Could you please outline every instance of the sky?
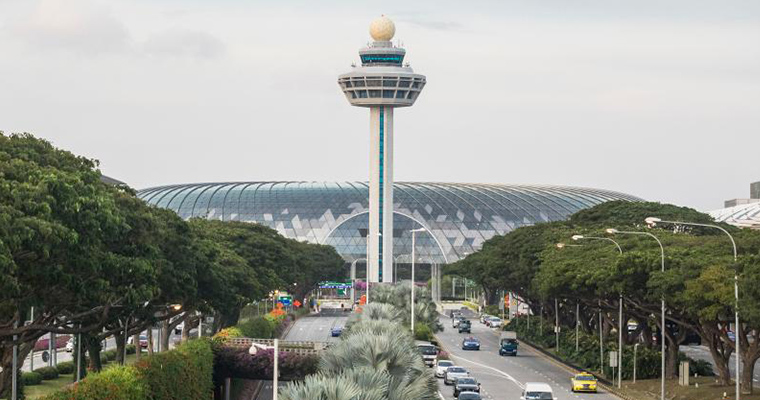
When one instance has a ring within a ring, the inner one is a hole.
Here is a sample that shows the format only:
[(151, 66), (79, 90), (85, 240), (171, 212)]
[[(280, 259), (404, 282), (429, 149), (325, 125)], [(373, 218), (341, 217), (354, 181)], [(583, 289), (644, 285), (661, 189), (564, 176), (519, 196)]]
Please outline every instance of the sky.
[(749, 197), (749, 183), (760, 179), (760, 49), (760, 2), (752, 0), (573, 0), (370, 1), (116, 0), (0, 0), (0, 131), (29, 132), (77, 154), (100, 160), (102, 172), (138, 189), (176, 183), (259, 180), (366, 181), (369, 173), (369, 110), (350, 106), (337, 85), (337, 77), (359, 61), (357, 51), (369, 41), (368, 25), (383, 13), (396, 23), (396, 38), (407, 50), (407, 62), (428, 81), (414, 107), (395, 110), (395, 180), (416, 181), (570, 185), (614, 190), (653, 200), (707, 210), (721, 208), (724, 200)]

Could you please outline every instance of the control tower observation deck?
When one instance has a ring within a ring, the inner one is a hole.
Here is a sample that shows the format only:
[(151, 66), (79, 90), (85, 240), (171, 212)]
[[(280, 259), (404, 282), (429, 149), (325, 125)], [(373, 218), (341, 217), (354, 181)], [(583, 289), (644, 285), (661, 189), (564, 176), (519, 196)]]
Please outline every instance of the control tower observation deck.
[(426, 77), (413, 72), (412, 68), (404, 64), (405, 49), (393, 45), (391, 41), (395, 33), (395, 24), (388, 18), (383, 16), (374, 20), (370, 26), (370, 34), (374, 41), (365, 48), (360, 50), (361, 66), (348, 73), (339, 76), (338, 82), (350, 104), (354, 106), (370, 108), (370, 155), (369, 204), (369, 228), (366, 233), (368, 249), (368, 270), (369, 280), (373, 282), (393, 282), (393, 237), (393, 112), (395, 107), (404, 107), (413, 105), (426, 83)]

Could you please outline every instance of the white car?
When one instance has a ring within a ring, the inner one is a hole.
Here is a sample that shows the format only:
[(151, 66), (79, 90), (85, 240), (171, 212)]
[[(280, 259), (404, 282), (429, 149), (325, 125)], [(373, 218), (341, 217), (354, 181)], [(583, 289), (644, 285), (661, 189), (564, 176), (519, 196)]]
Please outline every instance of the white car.
[(491, 317), (486, 320), (486, 325), (492, 328), (497, 328), (501, 327), (502, 323), (501, 319), (497, 317)]
[(437, 363), (435, 372), (435, 376), (439, 378), (443, 378), (447, 368), (453, 366), (455, 366), (454, 365), (453, 361), (447, 360), (439, 360)]
[(72, 336), (67, 342), (65, 346), (65, 351), (68, 352), (73, 352), (74, 348), (74, 339)]
[(464, 367), (458, 366), (451, 366), (446, 369), (444, 376), (444, 385), (453, 385), (456, 383), (456, 379), (461, 377), (465, 377), (469, 376), (469, 372)]
[(545, 383), (533, 382), (527, 382), (520, 398), (526, 400), (552, 400), (557, 399), (553, 395), (553, 391), (551, 387)]

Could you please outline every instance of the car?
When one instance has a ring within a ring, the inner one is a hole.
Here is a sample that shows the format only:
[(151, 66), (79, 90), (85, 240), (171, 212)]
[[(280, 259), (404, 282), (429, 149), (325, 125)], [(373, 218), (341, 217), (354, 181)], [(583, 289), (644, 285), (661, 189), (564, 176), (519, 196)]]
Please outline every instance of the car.
[(437, 358), (438, 352), (438, 348), (434, 345), (428, 342), (421, 341), (417, 341), (417, 348), (421, 354), (424, 362), (426, 366), (432, 367), (436, 365)]
[(491, 328), (496, 328), (500, 327), (502, 323), (501, 319), (497, 317), (492, 316), (486, 319), (486, 325)]
[(481, 343), (480, 343), (479, 339), (476, 338), (471, 336), (464, 339), (463, 338), (462, 345), (462, 350), (480, 350)]
[(458, 331), (458, 333), (462, 333), (466, 332), (467, 333), (471, 333), (471, 322), (468, 320), (464, 320), (459, 323), (457, 327)]
[(735, 342), (735, 335), (733, 331), (727, 331), (727, 336), (731, 342)]
[(458, 396), (458, 400), (480, 400), (482, 399), (479, 393), (475, 392), (463, 391), (464, 392), (460, 392)]
[(457, 377), (454, 385), (453, 396), (458, 397), (459, 393), (464, 391), (475, 392), (480, 393), (480, 383), (474, 378), (470, 376), (465, 377)]
[(438, 360), (436, 364), (435, 375), (435, 376), (439, 378), (443, 378), (446, 370), (449, 367), (454, 366), (454, 365), (453, 361), (447, 360)]
[(175, 325), (174, 331), (175, 335), (181, 335), (183, 330), (184, 330), (184, 322), (181, 322), (181, 323), (176, 326)]
[(597, 379), (591, 374), (586, 372), (582, 372), (577, 374), (570, 378), (571, 382), (571, 392), (597, 392)]
[(500, 342), (499, 355), (502, 356), (506, 355), (517, 356), (517, 352), (519, 344), (517, 340), (517, 336), (516, 332), (512, 331), (504, 331), (501, 333)]
[(65, 349), (66, 352), (73, 352), (74, 348), (74, 338), (72, 337), (66, 342)]
[(446, 369), (444, 376), (444, 385), (453, 385), (458, 377), (464, 377), (469, 375), (469, 373), (464, 367), (458, 366), (451, 366)]
[(461, 317), (455, 317), (452, 322), (452, 327), (454, 328), (458, 328), (458, 326), (462, 321), (467, 320), (466, 318), (459, 316)]
[[(147, 348), (148, 346), (148, 339), (146, 335), (139, 335), (139, 343), (141, 348)], [(134, 336), (130, 336), (128, 340), (128, 344), (133, 344), (134, 342)]]
[(551, 400), (555, 399), (553, 396), (553, 392), (551, 387), (547, 383), (533, 382), (527, 382), (520, 398), (526, 400)]
[(482, 314), (480, 317), (480, 322), (481, 324), (485, 324), (487, 319), (493, 316), (486, 314)]
[(339, 337), (342, 333), (343, 328), (341, 327), (334, 327), (332, 328), (331, 329), (331, 337)]

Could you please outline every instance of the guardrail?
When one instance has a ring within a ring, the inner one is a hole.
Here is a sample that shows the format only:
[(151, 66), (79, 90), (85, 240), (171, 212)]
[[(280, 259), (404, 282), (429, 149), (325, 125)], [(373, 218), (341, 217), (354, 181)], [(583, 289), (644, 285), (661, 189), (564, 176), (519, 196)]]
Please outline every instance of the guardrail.
[[(318, 354), (330, 346), (330, 343), (325, 342), (305, 341), (288, 341), (278, 340), (279, 351), (297, 354)], [(250, 348), (254, 342), (255, 343), (271, 347), (274, 346), (274, 339), (240, 338), (229, 338), (225, 344), (230, 347), (245, 348)]]

